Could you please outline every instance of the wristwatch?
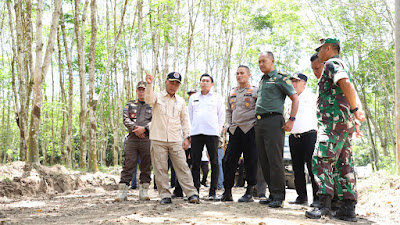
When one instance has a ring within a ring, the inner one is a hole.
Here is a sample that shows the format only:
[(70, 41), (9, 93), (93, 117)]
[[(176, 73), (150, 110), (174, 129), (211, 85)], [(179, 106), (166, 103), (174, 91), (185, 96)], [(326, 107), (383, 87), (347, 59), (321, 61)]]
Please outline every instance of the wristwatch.
[(289, 120), (294, 121), (297, 119), (294, 117), (289, 117)]
[(350, 109), (351, 114), (352, 113), (356, 113), (354, 112), (358, 111), (359, 108), (357, 107), (353, 109)]

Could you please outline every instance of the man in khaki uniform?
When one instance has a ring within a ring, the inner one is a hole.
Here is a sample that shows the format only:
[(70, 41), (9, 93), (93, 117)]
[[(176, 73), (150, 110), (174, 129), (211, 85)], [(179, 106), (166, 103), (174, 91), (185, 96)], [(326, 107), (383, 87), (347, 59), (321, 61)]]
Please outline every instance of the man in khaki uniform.
[[(165, 82), (166, 89), (160, 92), (154, 93), (152, 84), (153, 76), (146, 73), (146, 78), (147, 84), (145, 101), (153, 108), (153, 116), (150, 128), (151, 151), (151, 157), (153, 164), (155, 179), (158, 191), (161, 198), (161, 204), (172, 204), (171, 193), (169, 190), (168, 167), (168, 154), (171, 160), (180, 184), (190, 203), (199, 203), (199, 197), (196, 189), (193, 184), (193, 179), (189, 168), (186, 162), (186, 158), (184, 150), (188, 148), (190, 143), (190, 127), (188, 115), (184, 99), (176, 94), (181, 82), (182, 76), (176, 72), (169, 73)], [(183, 144), (181, 139), (184, 139)]]
[(139, 156), (141, 160), (140, 167), (140, 181), (139, 200), (150, 200), (147, 193), (150, 182), (151, 168), (150, 146), (149, 133), (149, 128), (152, 117), (152, 109), (145, 101), (145, 94), (146, 82), (141, 81), (138, 82), (136, 91), (137, 99), (128, 102), (123, 111), (123, 123), (128, 128), (129, 134), (126, 140), (126, 144), (124, 150), (124, 163), (119, 186), (119, 193), (116, 199), (118, 201), (127, 200), (127, 195), (129, 184), (132, 179), (132, 174), (137, 166), (138, 158)]

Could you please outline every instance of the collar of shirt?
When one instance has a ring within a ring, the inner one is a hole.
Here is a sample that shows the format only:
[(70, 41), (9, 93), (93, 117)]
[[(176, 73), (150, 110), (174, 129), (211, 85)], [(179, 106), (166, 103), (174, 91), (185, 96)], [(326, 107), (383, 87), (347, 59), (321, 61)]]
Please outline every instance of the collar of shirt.
[(250, 84), (247, 84), (247, 86), (243, 88), (240, 88), (240, 86), (236, 87), (236, 90), (240, 91), (238, 92), (243, 92), (243, 91), (248, 89), (249, 87), (250, 89)]
[(277, 74), (277, 70), (276, 69), (270, 72), (271, 73), (265, 74), (263, 75), (263, 79), (267, 79), (275, 77)]
[(162, 90), (164, 91), (161, 91), (162, 96), (167, 97), (175, 98), (175, 94), (171, 97), (166, 90)]
[(216, 93), (212, 90), (210, 90), (207, 94), (203, 95), (200, 90), (199, 95), (206, 96), (212, 95), (211, 96), (215, 94)]

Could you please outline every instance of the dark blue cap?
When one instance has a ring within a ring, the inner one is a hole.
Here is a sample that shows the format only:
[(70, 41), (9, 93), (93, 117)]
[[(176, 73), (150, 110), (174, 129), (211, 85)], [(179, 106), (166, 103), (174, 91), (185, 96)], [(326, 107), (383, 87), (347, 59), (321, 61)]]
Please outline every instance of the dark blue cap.
[(182, 77), (178, 72), (172, 72), (167, 75), (167, 80), (170, 81), (179, 81), (177, 82), (181, 83)]
[(291, 78), (290, 76), (291, 81), (292, 79), (303, 80), (304, 80), (306, 83), (308, 79), (307, 76), (301, 73), (298, 73), (294, 74)]

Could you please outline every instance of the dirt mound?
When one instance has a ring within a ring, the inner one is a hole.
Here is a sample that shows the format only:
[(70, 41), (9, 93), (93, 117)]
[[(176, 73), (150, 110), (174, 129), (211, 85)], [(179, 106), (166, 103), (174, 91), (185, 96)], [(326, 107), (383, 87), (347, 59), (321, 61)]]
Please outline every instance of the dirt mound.
[(400, 218), (397, 216), (400, 215), (400, 177), (391, 175), (384, 171), (381, 171), (374, 173), (369, 177), (360, 181), (358, 184), (359, 200), (358, 198), (357, 212), (359, 215), (376, 217), (382, 219), (382, 223), (386, 219), (390, 219), (396, 224), (400, 224)]
[(9, 165), (4, 165), (0, 167), (0, 197), (17, 198), (22, 196), (26, 197), (39, 196), (44, 194), (49, 196), (71, 191), (87, 187), (102, 187), (107, 190), (117, 189), (117, 184), (118, 176), (100, 173), (89, 173), (69, 170), (63, 166), (57, 165), (50, 167), (41, 165), (32, 167), (27, 166), (24, 162), (15, 162)]

